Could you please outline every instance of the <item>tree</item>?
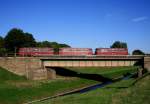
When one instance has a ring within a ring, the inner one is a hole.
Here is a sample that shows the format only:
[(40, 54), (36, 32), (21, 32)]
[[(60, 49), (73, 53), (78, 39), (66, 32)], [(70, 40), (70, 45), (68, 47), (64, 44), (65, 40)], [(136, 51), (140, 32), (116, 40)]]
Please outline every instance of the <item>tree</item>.
[(43, 41), (41, 42), (37, 42), (37, 45), (35, 46), (40, 47), (49, 47), (54, 48), (55, 53), (58, 53), (60, 47), (61, 48), (66, 47), (70, 47), (70, 46), (66, 44), (62, 44), (55, 42)]
[(4, 41), (3, 37), (0, 36), (0, 56), (4, 56), (6, 52), (6, 49), (4, 47)]
[(8, 52), (14, 52), (15, 48), (17, 47), (18, 48), (22, 46), (24, 42), (24, 34), (22, 30), (20, 29), (15, 28), (11, 30), (10, 30), (6, 36), (4, 40), (5, 40), (5, 46)]
[(136, 51), (135, 49), (132, 53), (132, 55), (142, 55), (146, 54), (142, 51), (138, 49)]
[(52, 49), (53, 47), (56, 54), (57, 52), (58, 54), (59, 48), (67, 47), (71, 47), (70, 46), (66, 44), (62, 44), (55, 42), (51, 42)]
[(24, 42), (23, 47), (35, 47), (36, 46), (36, 42), (32, 34), (28, 33), (24, 33)]
[(38, 47), (52, 47), (50, 42), (48, 41), (44, 41), (42, 42), (37, 42), (36, 45)]
[(8, 52), (14, 52), (17, 47), (17, 51), (20, 47), (30, 47), (35, 46), (36, 43), (34, 37), (33, 38), (32, 34), (28, 33), (24, 33), (23, 30), (15, 28), (14, 28), (9, 31), (4, 39), (5, 43), (5, 48), (6, 48)]
[(55, 52), (58, 52), (59, 48), (64, 47), (70, 47), (69, 45), (65, 44), (60, 44), (56, 42), (42, 41), (44, 42), (36, 42), (32, 34), (28, 33), (24, 33), (23, 30), (16, 28), (14, 28), (9, 31), (4, 39), (5, 47), (7, 50), (7, 52), (12, 53), (14, 53), (16, 49), (17, 52), (19, 48), (22, 47), (49, 47), (54, 48)]
[(59, 44), (59, 45), (61, 48), (66, 47), (71, 47), (69, 45), (65, 44)]
[(0, 48), (4, 48), (4, 41), (3, 37), (0, 36)]
[(127, 48), (127, 43), (118, 41), (116, 41), (109, 47), (112, 48)]

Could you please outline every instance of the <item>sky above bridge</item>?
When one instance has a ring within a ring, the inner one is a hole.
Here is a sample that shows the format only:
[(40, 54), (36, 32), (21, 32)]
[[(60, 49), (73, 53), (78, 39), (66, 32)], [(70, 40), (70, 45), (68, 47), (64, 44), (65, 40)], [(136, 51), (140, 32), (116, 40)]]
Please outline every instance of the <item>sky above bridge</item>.
[(102, 47), (109, 47), (115, 41), (119, 40), (127, 43), (130, 52), (135, 49), (140, 49), (150, 54), (150, 0), (0, 0), (0, 36), (5, 36), (9, 30), (15, 27), (22, 29), (26, 32), (32, 33), (37, 41), (41, 41), (45, 40), (52, 41), (56, 41), (61, 43), (65, 43), (70, 45), (73, 47), (89, 47), (93, 48)]

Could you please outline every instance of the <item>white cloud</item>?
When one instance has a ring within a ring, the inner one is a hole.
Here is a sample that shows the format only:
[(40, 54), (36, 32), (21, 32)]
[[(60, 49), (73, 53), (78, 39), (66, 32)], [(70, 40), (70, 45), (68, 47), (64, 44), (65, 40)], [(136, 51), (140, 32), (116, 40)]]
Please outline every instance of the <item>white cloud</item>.
[(138, 22), (143, 21), (148, 19), (148, 17), (144, 16), (140, 17), (138, 17), (131, 20), (134, 22)]

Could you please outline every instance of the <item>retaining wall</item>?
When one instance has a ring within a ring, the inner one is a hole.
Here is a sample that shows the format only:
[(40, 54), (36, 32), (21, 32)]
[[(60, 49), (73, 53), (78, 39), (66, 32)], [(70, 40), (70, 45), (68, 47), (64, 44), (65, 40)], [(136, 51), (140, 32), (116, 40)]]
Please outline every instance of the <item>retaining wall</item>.
[(150, 73), (150, 57), (144, 57), (144, 68), (146, 68)]
[(27, 74), (29, 70), (41, 68), (41, 62), (39, 58), (31, 57), (0, 57), (0, 66), (16, 74), (21, 75), (27, 75)]

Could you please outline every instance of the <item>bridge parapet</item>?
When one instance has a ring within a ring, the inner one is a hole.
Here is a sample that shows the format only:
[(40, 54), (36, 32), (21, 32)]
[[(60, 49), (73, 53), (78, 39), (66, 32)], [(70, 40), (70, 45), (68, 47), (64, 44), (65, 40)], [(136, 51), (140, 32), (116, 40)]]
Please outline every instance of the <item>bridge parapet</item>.
[(123, 59), (141, 59), (145, 56), (141, 55), (133, 55), (135, 56), (131, 55), (112, 55), (108, 56), (100, 55), (94, 55), (80, 56), (66, 56), (60, 55), (62, 56), (58, 55), (53, 55), (55, 56), (43, 57), (42, 56), (41, 60), (45, 60), (50, 59), (51, 60), (55, 59), (59, 60), (64, 59), (62, 60), (69, 59), (75, 59), (73, 60), (78, 59), (76, 60), (81, 59), (83, 60), (86, 59), (84, 60), (89, 59), (99, 59), (97, 60), (102, 59), (115, 59), (113, 60), (117, 59), (116, 60), (121, 59), (125, 60)]
[(85, 56), (63, 56), (55, 55), (57, 56), (42, 57), (41, 60), (43, 64), (44, 67), (108, 67), (125, 66), (132, 66), (136, 64), (139, 60), (143, 60), (143, 57), (145, 56), (133, 55), (135, 56), (130, 55), (118, 56), (120, 55), (112, 56), (97, 56), (93, 55)]

